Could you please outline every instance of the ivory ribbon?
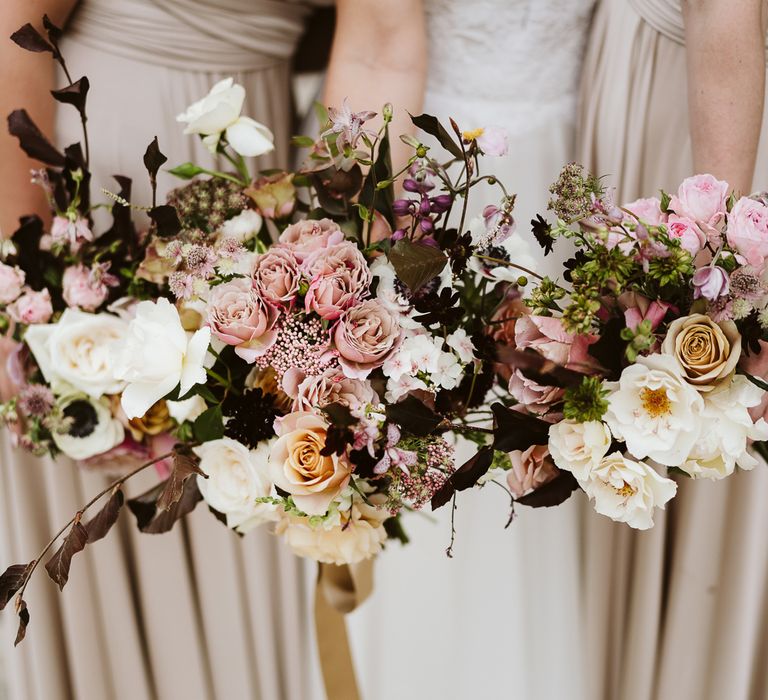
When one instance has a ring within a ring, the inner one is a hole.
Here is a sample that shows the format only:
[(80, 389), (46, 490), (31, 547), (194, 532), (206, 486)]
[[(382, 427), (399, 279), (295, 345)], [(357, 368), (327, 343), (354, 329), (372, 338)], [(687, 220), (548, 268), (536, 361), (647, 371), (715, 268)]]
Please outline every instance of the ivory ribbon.
[(373, 563), (371, 559), (358, 564), (339, 566), (319, 563), (318, 578), (315, 595), (315, 624), (319, 658), (328, 700), (360, 700), (360, 696), (346, 627), (345, 614), (353, 611), (369, 597), (373, 586)]

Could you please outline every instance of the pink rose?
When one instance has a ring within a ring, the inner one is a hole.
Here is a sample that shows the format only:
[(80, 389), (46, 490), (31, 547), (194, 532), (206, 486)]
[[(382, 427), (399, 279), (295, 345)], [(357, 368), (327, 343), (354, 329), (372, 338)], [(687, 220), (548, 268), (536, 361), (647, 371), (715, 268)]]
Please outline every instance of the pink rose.
[(370, 383), (366, 380), (353, 379), (346, 376), (338, 368), (328, 368), (318, 375), (311, 375), (304, 378), (295, 377), (302, 380), (291, 392), (286, 385), (289, 372), (283, 378), (283, 388), (294, 397), (293, 411), (311, 411), (331, 404), (338, 403), (353, 408), (359, 408), (371, 404), (377, 404), (379, 400), (377, 395)]
[(275, 328), (279, 315), (277, 309), (266, 302), (253, 288), (249, 278), (237, 278), (229, 282), (213, 287), (207, 305), (208, 324), (213, 335), (226, 344), (236, 346), (235, 353), (247, 362), (252, 363), (267, 351), (276, 340), (278, 333)]
[(727, 182), (719, 180), (709, 174), (691, 176), (684, 180), (679, 187), (677, 194), (671, 197), (669, 208), (679, 216), (714, 227), (725, 217), (727, 200), (730, 188)]
[(508, 134), (505, 128), (495, 126), (489, 126), (482, 129), (480, 134), (476, 140), (478, 147), (482, 150), (485, 155), (498, 157), (507, 155), (509, 147)]
[[(661, 211), (661, 201), (656, 197), (650, 198), (642, 198), (626, 204), (623, 207), (645, 223), (652, 226), (658, 226), (666, 223), (667, 215)], [(625, 214), (625, 218), (633, 219)]]
[(768, 208), (760, 202), (743, 196), (737, 201), (729, 215), (726, 235), (728, 244), (744, 257), (749, 264), (761, 269), (763, 268), (765, 259), (768, 255)]
[(311, 279), (308, 291), (305, 296), (305, 308), (307, 312), (314, 311), (324, 319), (335, 320), (347, 309), (366, 296), (371, 282), (371, 274), (365, 259), (355, 245), (349, 242), (343, 242), (323, 250), (317, 251), (308, 257), (303, 264), (304, 271)]
[(703, 248), (706, 242), (706, 238), (694, 221), (688, 218), (679, 216), (673, 214), (668, 217), (667, 230), (670, 237), (679, 240), (682, 248), (690, 253), (694, 256)]
[(327, 456), (320, 454), (325, 447), (328, 428), (327, 422), (319, 415), (309, 412), (294, 412), (276, 420), (275, 429), (279, 437), (273, 446), (269, 457), (270, 475), (275, 486), (292, 495), (297, 508), (310, 515), (322, 515), (326, 513), (331, 502), (349, 482), (352, 468), (345, 456), (333, 453)]
[(53, 313), (50, 294), (47, 288), (39, 292), (28, 290), (12, 304), (8, 308), (8, 312), (12, 319), (19, 323), (30, 325), (47, 323)]
[(624, 310), (625, 320), (627, 327), (634, 331), (643, 320), (649, 320), (651, 324), (651, 329), (654, 330), (660, 325), (672, 305), (663, 301), (653, 301), (643, 295), (633, 292), (625, 292), (618, 299), (619, 306)]
[(0, 402), (7, 402), (21, 390), (24, 381), (23, 372), (18, 372), (19, 359), (19, 355), (22, 345), (12, 338), (12, 327), (8, 335), (0, 335)]
[(108, 264), (104, 265), (98, 265), (91, 270), (81, 264), (67, 268), (63, 276), (63, 298), (70, 307), (77, 307), (87, 311), (95, 311), (106, 299), (109, 293), (109, 287), (118, 285), (117, 279), (112, 275), (107, 273)]
[(705, 298), (710, 301), (714, 301), (729, 293), (729, 279), (727, 274), (723, 268), (715, 265), (711, 265), (698, 269), (693, 276), (694, 299)]
[(508, 454), (513, 467), (507, 474), (507, 482), (512, 493), (518, 498), (533, 490), (537, 489), (555, 478), (559, 472), (549, 454), (548, 445), (533, 445), (524, 451), (516, 450)]
[(344, 234), (336, 223), (329, 219), (311, 220), (307, 219), (297, 222), (288, 226), (279, 237), (279, 245), (293, 251), (298, 261), (302, 262), (309, 254), (340, 243), (344, 240)]
[(58, 243), (62, 245), (69, 244), (71, 251), (77, 251), (83, 242), (89, 242), (95, 239), (87, 220), (81, 217), (72, 220), (68, 217), (56, 216), (53, 220), (51, 227), (51, 235), (53, 242)]
[(372, 370), (382, 365), (397, 346), (400, 338), (400, 329), (398, 318), (375, 300), (368, 300), (348, 310), (340, 319), (334, 330), (333, 337), (334, 343), (339, 355), (339, 362), (345, 375), (351, 378), (365, 379)]
[(0, 262), (0, 304), (9, 304), (19, 297), (22, 291), (25, 280), (25, 273), (17, 267), (12, 267)]
[(274, 305), (291, 307), (300, 290), (301, 276), (296, 258), (290, 250), (274, 248), (264, 254), (256, 257), (251, 273), (254, 287), (261, 296)]

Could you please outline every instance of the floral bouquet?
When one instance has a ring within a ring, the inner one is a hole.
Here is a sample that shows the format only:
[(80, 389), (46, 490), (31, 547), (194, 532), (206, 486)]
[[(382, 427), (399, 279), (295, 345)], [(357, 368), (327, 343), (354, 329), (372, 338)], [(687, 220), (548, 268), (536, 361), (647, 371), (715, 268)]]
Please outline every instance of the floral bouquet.
[(598, 180), (571, 163), (551, 189), (550, 208), (558, 218), (552, 227), (540, 216), (532, 223), (537, 240), (548, 254), (558, 238), (567, 239), (575, 253), (565, 264), (561, 282), (541, 276), (523, 298), (508, 301), (504, 333), (508, 345), (499, 354), (512, 368), (508, 388), (531, 438), (511, 458), (549, 504), (560, 502), (580, 486), (600, 513), (639, 529), (651, 528), (654, 512), (675, 496), (677, 485), (670, 475), (719, 480), (739, 469), (751, 469), (758, 463), (750, 448), (762, 453), (768, 430), (763, 418), (765, 359), (761, 346), (768, 332), (768, 283), (765, 274), (768, 251), (768, 208), (764, 195), (737, 198), (725, 182), (706, 174), (686, 179), (676, 192), (617, 206)]
[[(399, 521), (403, 511), (442, 505), (477, 482), (492, 465), (494, 450), (507, 451), (508, 427), (520, 414), (501, 403), (486, 409), (498, 368), (493, 334), (486, 331), (500, 305), (518, 286), (503, 241), (513, 233), (513, 199), (493, 177), (479, 174), (481, 156), (504, 153), (505, 135), (494, 129), (463, 132), (453, 123), (449, 130), (428, 114), (413, 118), (415, 125), (435, 138), (449, 154), (441, 163), (420, 140), (404, 137), (414, 154), (400, 172), (392, 173), (389, 156), (390, 107), (385, 107), (377, 129), (368, 128), (374, 113), (318, 109), (321, 137), (295, 139), (309, 156), (297, 172), (270, 171), (252, 177), (245, 159), (272, 150), (272, 136), (266, 127), (241, 114), (245, 91), (229, 78), (177, 117), (217, 157), (218, 171), (187, 162), (169, 171), (187, 182), (156, 202), (156, 176), (166, 160), (154, 138), (142, 158), (152, 187), (152, 202), (132, 202), (130, 179), (117, 176), (117, 192), (103, 190), (107, 205), (92, 200), (85, 112), (89, 85), (85, 76), (52, 94), (57, 101), (74, 106), (82, 117), (84, 141), (60, 151), (38, 129), (23, 109), (10, 114), (9, 127), (26, 153), (44, 164), (32, 174), (50, 202), (51, 223), (30, 215), (3, 245), (0, 266), (0, 323), (4, 377), (0, 415), (17, 444), (39, 455), (64, 455), (116, 478), (71, 518), (31, 563), (12, 565), (0, 578), (0, 607), (15, 597), (22, 640), (29, 617), (23, 595), (32, 574), (59, 541), (45, 568), (62, 589), (74, 555), (109, 532), (126, 502), (142, 533), (164, 533), (203, 499), (213, 514), (240, 535), (262, 523), (273, 527), (296, 553), (333, 565), (355, 563), (376, 555), (388, 538), (406, 539)], [(70, 77), (58, 46), (59, 30), (46, 19), (47, 37), (27, 25), (12, 37), (24, 49), (50, 52)], [(466, 205), (479, 183), (498, 184), (500, 203), (469, 222)], [(454, 434), (465, 433), (484, 445), (462, 468), (454, 468)], [(157, 486), (125, 501), (124, 482), (152, 466), (157, 470)], [(99, 229), (97, 207), (111, 212), (111, 224)]]

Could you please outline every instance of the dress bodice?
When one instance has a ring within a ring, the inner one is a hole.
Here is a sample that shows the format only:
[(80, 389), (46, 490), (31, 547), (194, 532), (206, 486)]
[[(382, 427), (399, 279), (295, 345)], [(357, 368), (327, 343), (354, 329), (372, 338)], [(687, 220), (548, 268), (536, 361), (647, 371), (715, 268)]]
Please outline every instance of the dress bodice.
[(578, 77), (594, 0), (426, 0), (429, 47), (428, 91), (435, 95), (450, 97), (457, 102), (463, 100), (501, 104), (517, 113), (523, 121), (530, 120), (537, 110), (550, 111), (559, 105), (564, 109), (572, 109), (578, 85)]

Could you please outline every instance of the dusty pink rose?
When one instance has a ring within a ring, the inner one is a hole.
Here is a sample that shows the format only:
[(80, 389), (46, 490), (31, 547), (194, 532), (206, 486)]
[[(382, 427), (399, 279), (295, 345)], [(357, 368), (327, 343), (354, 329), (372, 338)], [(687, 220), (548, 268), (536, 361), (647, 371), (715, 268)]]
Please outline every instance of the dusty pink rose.
[(651, 329), (654, 330), (660, 325), (666, 315), (667, 311), (671, 308), (671, 304), (663, 301), (653, 300), (635, 292), (625, 292), (618, 299), (619, 306), (623, 309), (627, 327), (634, 331), (640, 323), (645, 320), (649, 320), (651, 324)]
[(735, 204), (728, 218), (727, 237), (728, 244), (744, 257), (750, 265), (762, 269), (768, 253), (768, 208), (760, 202), (743, 196)]
[(111, 275), (101, 274), (100, 269), (92, 270), (80, 264), (66, 269), (63, 276), (63, 298), (70, 307), (76, 307), (88, 311), (95, 311), (107, 298), (112, 280), (116, 283), (116, 279)]
[(19, 297), (22, 291), (25, 280), (25, 273), (17, 267), (12, 267), (0, 262), (0, 304), (9, 304)]
[[(353, 408), (358, 408), (378, 403), (378, 397), (368, 380), (353, 379), (346, 376), (338, 368), (328, 368), (322, 374), (306, 376), (296, 387), (294, 391), (288, 393), (294, 397), (293, 411), (310, 411), (332, 404), (337, 403)], [(286, 374), (283, 378), (283, 386), (287, 392), (286, 384)]]
[(482, 129), (481, 134), (477, 136), (476, 141), (479, 147), (485, 155), (497, 157), (507, 155), (509, 148), (508, 132), (503, 127), (493, 126), (489, 126)]
[(23, 373), (16, 371), (19, 363), (18, 356), (22, 346), (12, 338), (9, 331), (9, 335), (0, 335), (0, 402), (4, 402), (8, 401), (20, 391), (24, 380)]
[(28, 290), (20, 297), (8, 307), (8, 312), (12, 319), (19, 323), (30, 325), (47, 323), (53, 313), (50, 295), (48, 289), (44, 289), (40, 292)]
[(251, 274), (254, 287), (267, 301), (279, 306), (291, 307), (299, 291), (301, 280), (301, 275), (295, 255), (288, 249), (273, 248), (266, 253), (255, 258)]
[(719, 180), (709, 174), (691, 176), (684, 180), (679, 187), (676, 195), (671, 196), (669, 208), (679, 216), (712, 226), (716, 225), (725, 217), (727, 200), (730, 188), (727, 182)]
[[(515, 344), (518, 350), (533, 349), (547, 359), (560, 365), (575, 369), (581, 369), (592, 364), (588, 354), (588, 347), (597, 340), (596, 336), (570, 334), (565, 331), (560, 320), (556, 318), (532, 315), (524, 315), (518, 319), (515, 325)], [(509, 379), (509, 391), (522, 407), (533, 413), (544, 414), (548, 412), (551, 405), (562, 398), (563, 390), (555, 387), (543, 386), (525, 376), (517, 369)], [(558, 416), (548, 413), (547, 419), (555, 420)]]
[(507, 482), (512, 493), (518, 498), (530, 491), (539, 488), (555, 478), (558, 474), (558, 470), (551, 459), (547, 445), (533, 445), (524, 451), (516, 450), (509, 453), (509, 457), (513, 467), (507, 474)]
[(303, 264), (303, 269), (310, 278), (310, 285), (305, 297), (305, 308), (307, 312), (314, 311), (323, 318), (329, 320), (336, 320), (342, 313), (367, 295), (371, 280), (370, 270), (363, 256), (353, 243), (345, 242), (311, 254)]
[(372, 370), (382, 365), (397, 346), (400, 338), (400, 325), (396, 316), (374, 300), (368, 300), (348, 310), (340, 319), (333, 332), (333, 340), (339, 355), (339, 362), (345, 375), (351, 378), (365, 379)]
[(73, 252), (78, 250), (82, 243), (92, 241), (94, 237), (87, 220), (81, 217), (71, 220), (67, 217), (59, 216), (55, 216), (51, 226), (51, 235), (53, 242), (61, 244), (68, 244)]
[(706, 238), (694, 221), (688, 218), (679, 216), (673, 214), (669, 216), (667, 224), (667, 230), (670, 237), (679, 240), (682, 248), (690, 253), (694, 256), (703, 248), (706, 242)]
[(340, 243), (344, 240), (344, 234), (336, 223), (329, 219), (321, 219), (319, 220), (303, 220), (290, 225), (283, 231), (279, 238), (279, 245), (293, 251), (297, 259), (301, 262), (312, 253)]
[[(622, 207), (629, 211), (645, 223), (652, 226), (657, 226), (666, 223), (667, 215), (661, 211), (661, 202), (657, 197), (641, 198), (626, 204)], [(625, 218), (633, 219), (625, 214)]]
[(267, 303), (252, 286), (251, 280), (246, 278), (237, 278), (229, 282), (213, 287), (207, 305), (207, 315), (212, 334), (224, 343), (235, 346), (236, 354), (250, 364), (266, 352), (276, 340), (278, 332), (275, 328), (279, 313), (276, 308)]
[(276, 420), (275, 427), (278, 437), (269, 454), (270, 475), (275, 486), (292, 495), (297, 508), (310, 515), (322, 515), (326, 513), (331, 502), (349, 482), (352, 468), (345, 456), (334, 454), (326, 456), (321, 453), (325, 447), (328, 428), (327, 422), (319, 415), (309, 412), (294, 412)]
[(711, 265), (698, 269), (695, 273), (692, 280), (694, 288), (694, 299), (705, 298), (712, 302), (722, 297), (729, 293), (729, 279), (727, 274), (723, 268), (715, 265)]

